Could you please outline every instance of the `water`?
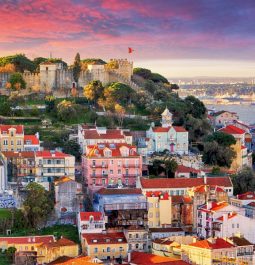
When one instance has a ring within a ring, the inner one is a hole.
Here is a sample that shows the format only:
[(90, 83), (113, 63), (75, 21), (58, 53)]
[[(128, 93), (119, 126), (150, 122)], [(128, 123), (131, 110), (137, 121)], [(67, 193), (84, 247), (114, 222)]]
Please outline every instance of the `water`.
[(206, 107), (210, 109), (215, 108), (217, 112), (218, 111), (224, 110), (228, 111), (235, 112), (238, 114), (240, 120), (248, 124), (255, 124), (255, 105), (243, 105), (239, 104), (241, 105), (206, 105)]

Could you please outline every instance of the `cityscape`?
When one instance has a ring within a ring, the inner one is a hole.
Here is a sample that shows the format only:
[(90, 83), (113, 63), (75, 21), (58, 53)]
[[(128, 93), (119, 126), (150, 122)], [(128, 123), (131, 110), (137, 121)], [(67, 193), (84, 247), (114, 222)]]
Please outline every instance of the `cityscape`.
[(160, 0), (121, 0), (19, 0), (1, 2), (0, 71), (0, 265), (118, 265), (255, 265), (255, 74), (254, 53), (255, 3), (251, 0), (244, 1)]

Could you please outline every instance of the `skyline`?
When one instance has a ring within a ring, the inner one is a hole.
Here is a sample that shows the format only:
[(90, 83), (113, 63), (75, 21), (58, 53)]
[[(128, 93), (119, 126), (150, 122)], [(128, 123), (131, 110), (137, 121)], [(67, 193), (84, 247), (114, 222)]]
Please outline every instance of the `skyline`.
[[(255, 21), (254, 17), (255, 5), (254, 1), (227, 0), (223, 1), (217, 0), (211, 2), (203, 0), (178, 0), (164, 1), (142, 0), (137, 3), (131, 0), (99, 0), (95, 1), (89, 0), (84, 1), (74, 0), (34, 0), (12, 0), (7, 2), (0, 0), (1, 22), (0, 50), (2, 56), (18, 53), (25, 53), (28, 57), (49, 56), (50, 52), (55, 57), (61, 57), (69, 63), (73, 61), (76, 52), (80, 52), (82, 58), (98, 57), (107, 60), (111, 58), (126, 58), (134, 62), (135, 66), (145, 67), (162, 74), (169, 78), (204, 76), (233, 77), (253, 77), (255, 73), (255, 64), (253, 60), (255, 53), (255, 39), (254, 35)], [(127, 51), (127, 47), (132, 47), (135, 51), (130, 55)]]

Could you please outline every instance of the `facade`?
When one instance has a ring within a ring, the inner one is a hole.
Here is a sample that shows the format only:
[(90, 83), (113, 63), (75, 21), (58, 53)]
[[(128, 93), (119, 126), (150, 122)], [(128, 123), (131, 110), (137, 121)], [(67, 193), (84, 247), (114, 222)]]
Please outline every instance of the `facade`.
[(128, 244), (126, 239), (124, 233), (120, 232), (116, 233), (108, 233), (104, 232), (106, 233), (88, 233), (82, 234), (81, 245), (82, 243), (82, 249), (84, 253), (92, 258), (97, 258), (101, 260), (108, 260), (123, 259), (127, 257), (128, 249)]
[(146, 194), (148, 205), (148, 224), (149, 228), (153, 228), (167, 226), (171, 226), (171, 220), (172, 222), (171, 215), (172, 210), (171, 207), (172, 205), (171, 198), (168, 193), (154, 192), (147, 192)]
[(236, 254), (236, 247), (232, 244), (226, 240), (221, 238), (212, 238), (204, 240), (195, 242), (187, 245), (183, 244), (181, 245), (182, 255), (182, 260), (183, 260), (190, 264), (205, 265), (212, 265), (225, 264), (223, 265), (232, 264), (237, 264), (233, 262), (235, 262), (237, 257)]
[(173, 126), (172, 115), (167, 108), (166, 108), (164, 112), (161, 114), (162, 118), (162, 127), (155, 127), (152, 125), (148, 131), (146, 133), (151, 142), (151, 144), (147, 145), (152, 147), (152, 149), (148, 151), (150, 152), (161, 152), (166, 150), (172, 153), (187, 154), (188, 152), (188, 133), (183, 127), (177, 126)]
[(147, 252), (149, 249), (149, 241), (148, 232), (146, 228), (135, 226), (131, 226), (124, 230), (124, 232), (125, 236), (128, 243), (128, 250), (129, 252), (136, 251)]
[(88, 146), (96, 145), (100, 143), (106, 143), (104, 144), (114, 143), (116, 144), (121, 143), (125, 143), (131, 145), (132, 145), (133, 141), (132, 135), (131, 135), (129, 131), (124, 130), (120, 129), (108, 129), (104, 127), (91, 126), (85, 125), (78, 125), (78, 142), (80, 145), (83, 154), (86, 153), (87, 147)]
[(54, 182), (55, 194), (55, 211), (59, 219), (63, 215), (71, 214), (75, 214), (81, 210), (82, 206), (83, 199), (82, 192), (82, 184), (79, 183), (72, 179), (68, 177), (61, 177), (60, 179)]
[(175, 178), (191, 178), (204, 177), (205, 175), (205, 173), (199, 169), (194, 169), (196, 168), (189, 167), (182, 165), (178, 165), (178, 167), (175, 173)]
[(106, 228), (112, 228), (121, 229), (126, 228), (130, 226), (135, 226), (146, 227), (148, 224), (147, 206), (147, 202), (146, 198), (142, 193), (140, 189), (129, 189), (126, 188), (122, 189), (104, 189), (100, 190), (95, 194), (94, 199), (94, 210), (103, 213), (106, 217), (107, 222), (106, 224)]
[(135, 186), (137, 178), (142, 175), (142, 160), (141, 156), (137, 154), (136, 147), (123, 143), (116, 144), (115, 142), (110, 144), (99, 144), (92, 146), (92, 145), (87, 147), (86, 156), (85, 154), (82, 158), (83, 174), (87, 182), (90, 192), (93, 193), (104, 187), (110, 186), (112, 187)]
[(151, 228), (149, 229), (150, 237), (152, 240), (156, 239), (165, 238), (174, 237), (183, 236), (183, 237), (185, 236), (185, 232), (182, 228), (172, 227), (167, 227), (163, 228)]
[(245, 216), (250, 218), (255, 219), (255, 202), (250, 202), (250, 203), (244, 206), (245, 210)]
[(232, 206), (233, 205), (239, 207), (243, 207), (249, 204), (250, 203), (254, 202), (255, 204), (255, 192), (250, 191), (242, 194), (239, 194), (235, 197), (230, 198), (230, 202)]
[(7, 178), (7, 171), (4, 165), (4, 163), (2, 159), (0, 159), (0, 194), (3, 194), (7, 188), (8, 179)]
[(203, 185), (209, 185), (216, 186), (220, 184), (224, 189), (227, 193), (228, 196), (233, 196), (233, 185), (231, 181), (230, 177), (206, 177), (202, 178), (161, 178), (151, 179), (143, 178), (139, 178), (137, 182), (137, 188), (141, 188), (144, 195), (147, 192), (156, 191), (167, 192), (171, 195), (188, 195), (188, 191), (190, 188), (197, 187)]
[(40, 151), (40, 146), (39, 135), (38, 133), (35, 135), (24, 135), (24, 151)]
[(102, 233), (105, 229), (105, 220), (104, 215), (100, 212), (79, 212), (77, 215), (77, 225), (80, 238), (81, 238), (81, 235), (85, 233)]
[(210, 116), (212, 116), (213, 125), (216, 127), (223, 127), (236, 121), (240, 118), (239, 117), (235, 112), (224, 111), (223, 109), (223, 111), (219, 111), (214, 113)]

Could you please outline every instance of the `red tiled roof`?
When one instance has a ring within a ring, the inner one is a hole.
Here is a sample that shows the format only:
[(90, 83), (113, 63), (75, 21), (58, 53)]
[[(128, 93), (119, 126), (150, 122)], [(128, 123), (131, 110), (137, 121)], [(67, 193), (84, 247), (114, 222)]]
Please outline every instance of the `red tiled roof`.
[(146, 197), (159, 197), (161, 201), (162, 200), (168, 200), (169, 198), (169, 194), (167, 192), (155, 191), (148, 191), (150, 192), (146, 192)]
[(152, 128), (153, 132), (159, 133), (164, 132), (168, 132), (170, 128), (171, 127), (154, 127)]
[(84, 256), (73, 258), (65, 256), (57, 259), (56, 260), (49, 263), (47, 264), (50, 265), (82, 265), (95, 265), (94, 261), (93, 263), (91, 257), (85, 256)]
[(223, 208), (224, 208), (229, 205), (227, 202), (223, 201), (219, 202), (214, 202), (214, 200), (211, 204), (211, 206), (209, 209), (207, 206), (207, 204), (206, 204), (200, 208), (202, 211), (211, 212), (215, 212), (222, 209)]
[[(140, 179), (142, 188), (146, 189), (167, 188), (189, 188), (199, 186), (205, 184), (204, 182), (204, 178), (168, 178), (170, 179), (164, 178), (160, 178), (150, 179), (142, 178)], [(206, 179), (208, 185), (218, 185), (226, 187), (232, 187), (232, 183), (230, 179), (230, 177), (207, 177), (207, 181)]]
[(0, 242), (8, 242), (8, 244), (45, 244), (54, 242), (54, 236), (52, 235), (46, 235), (44, 236), (33, 236), (15, 237), (0, 237)]
[(185, 231), (181, 228), (175, 227), (167, 227), (163, 228), (151, 228), (149, 229), (151, 233), (158, 233), (171, 232), (169, 233), (174, 232), (183, 232)]
[(188, 245), (191, 246), (200, 248), (213, 249), (219, 249), (230, 248), (234, 247), (234, 245), (225, 240), (221, 238), (216, 238), (214, 243), (213, 241), (213, 243), (208, 240), (204, 240), (198, 241), (194, 243)]
[(242, 200), (255, 200), (255, 193), (251, 191), (248, 191), (248, 192), (241, 194), (237, 195), (237, 199)]
[(102, 220), (102, 213), (100, 212), (80, 212), (79, 214), (81, 222), (82, 221), (89, 221), (91, 216), (93, 216), (93, 217), (95, 221), (99, 221)]
[[(24, 135), (24, 144), (37, 145), (39, 145), (39, 139), (34, 135)], [(31, 143), (28, 143), (29, 140)]]
[(131, 255), (131, 263), (137, 265), (155, 265), (153, 264), (162, 265), (187, 265), (189, 264), (179, 259), (167, 257), (164, 257), (148, 253), (140, 252), (132, 252)]
[(176, 171), (178, 173), (200, 173), (201, 171), (194, 168), (183, 166), (185, 165), (178, 165), (178, 167)]
[(5, 157), (10, 158), (18, 157), (29, 158), (33, 158), (35, 157), (35, 153), (32, 151), (23, 151), (19, 152), (11, 151), (2, 151), (2, 153)]
[(122, 147), (124, 147), (128, 148), (127, 157), (139, 157), (136, 150), (136, 146), (125, 144), (127, 143), (99, 143), (95, 145), (89, 145), (87, 148), (87, 157), (94, 157), (92, 158), (100, 157), (100, 158), (104, 157), (108, 157), (110, 156), (105, 156), (104, 153), (105, 149), (109, 149), (111, 152), (111, 156), (109, 157), (122, 157), (121, 150)]
[(223, 128), (219, 129), (219, 131), (229, 134), (244, 134), (245, 132), (244, 130), (237, 127), (233, 125), (229, 125)]
[(87, 241), (88, 245), (107, 244), (105, 245), (112, 244), (120, 244), (127, 243), (125, 236), (123, 232), (119, 232), (115, 233), (83, 233), (82, 236)]
[(242, 150), (247, 149), (247, 147), (242, 145), (241, 148)]
[[(238, 213), (232, 212), (234, 213), (228, 213), (227, 219), (230, 219), (238, 215), (236, 214)], [(221, 216), (217, 218), (217, 220), (222, 221), (223, 221), (224, 217), (222, 216)]]
[(204, 193), (208, 190), (212, 190), (211, 191), (213, 190), (217, 192), (224, 192), (224, 189), (216, 185), (217, 186), (213, 185), (200, 185), (202, 186), (198, 186), (194, 188), (194, 192), (200, 193)]
[(59, 241), (58, 239), (56, 243), (60, 246), (71, 246), (78, 245), (76, 243), (64, 237), (60, 238)]
[(141, 189), (133, 188), (134, 189), (130, 188), (114, 189), (103, 188), (101, 189), (96, 193), (103, 195), (109, 195), (126, 194), (142, 194), (142, 193)]
[(8, 130), (12, 128), (15, 128), (16, 129), (16, 133), (19, 134), (23, 134), (24, 132), (24, 126), (22, 125), (0, 125), (0, 129), (1, 133), (5, 132), (8, 133)]
[(52, 158), (62, 158), (70, 156), (69, 154), (61, 153), (63, 152), (53, 151), (46, 150), (44, 151), (36, 151), (35, 154), (36, 152), (36, 157)]
[(173, 128), (174, 128), (176, 132), (187, 132), (187, 131), (184, 127), (180, 126), (173, 126)]
[(117, 129), (106, 129), (106, 133), (102, 133), (100, 134), (97, 129), (85, 129), (83, 132), (85, 140), (86, 139), (114, 139), (112, 140), (119, 139), (124, 139), (124, 135), (123, 135), (121, 130)]
[(188, 203), (192, 203), (192, 198), (188, 196), (180, 195), (173, 195), (171, 197), (172, 199), (172, 203), (175, 204)]
[(250, 206), (255, 208), (255, 202), (250, 202), (250, 203), (246, 205), (249, 206)]

